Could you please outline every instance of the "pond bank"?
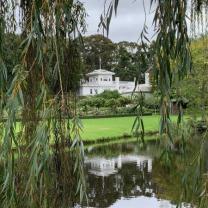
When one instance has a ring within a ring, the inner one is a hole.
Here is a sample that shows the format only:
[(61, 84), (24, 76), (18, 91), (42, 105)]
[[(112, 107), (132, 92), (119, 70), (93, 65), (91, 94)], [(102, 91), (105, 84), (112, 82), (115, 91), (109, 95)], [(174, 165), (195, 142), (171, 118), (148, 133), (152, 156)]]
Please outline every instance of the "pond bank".
[[(126, 135), (117, 136), (113, 137), (103, 137), (91, 140), (83, 140), (84, 145), (88, 145), (99, 144), (111, 143), (112, 141), (112, 143), (124, 141), (124, 140), (128, 141), (135, 140), (136, 138), (136, 137), (130, 134), (128, 135), (124, 134)], [(157, 140), (158, 131), (150, 131), (145, 133), (145, 141), (150, 141)], [(141, 137), (138, 137), (138, 141), (140, 138)], [(154, 136), (155, 134), (155, 138)]]

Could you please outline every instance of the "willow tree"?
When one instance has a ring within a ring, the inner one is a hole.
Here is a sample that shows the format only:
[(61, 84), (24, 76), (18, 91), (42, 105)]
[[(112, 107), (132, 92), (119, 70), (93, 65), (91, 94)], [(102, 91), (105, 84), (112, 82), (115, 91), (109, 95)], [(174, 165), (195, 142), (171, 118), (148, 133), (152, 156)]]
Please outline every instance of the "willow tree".
[[(1, 179), (2, 188), (0, 196), (0, 207), (47, 207), (72, 207), (77, 194), (80, 194), (80, 200), (82, 200), (85, 189), (85, 185), (83, 167), (83, 147), (80, 135), (80, 131), (82, 127), (76, 113), (76, 92), (78, 84), (77, 82), (81, 67), (81, 61), (78, 44), (80, 33), (85, 31), (85, 11), (83, 5), (79, 1), (67, 0), (2, 0), (0, 4), (0, 101), (1, 121), (6, 116), (6, 121), (1, 123), (1, 146), (0, 153), (2, 170), (4, 170)], [(4, 63), (4, 50), (3, 52), (4, 39), (8, 33), (15, 33), (21, 38), (22, 42), (20, 48), (22, 52), (19, 58), (19, 63), (13, 68), (12, 82), (8, 83), (8, 72), (7, 67)], [(51, 80), (53, 78), (55, 82), (55, 90), (50, 90)], [(70, 123), (69, 118), (73, 118)]]
[[(161, 108), (160, 134), (165, 136), (169, 140), (167, 147), (162, 155), (170, 163), (173, 144), (173, 138), (171, 121), (170, 116), (170, 104), (171, 90), (174, 84), (177, 88), (178, 104), (181, 105), (180, 100), (182, 95), (180, 93), (180, 83), (187, 75), (191, 71), (192, 65), (190, 46), (191, 38), (194, 38), (201, 34), (207, 35), (208, 17), (208, 0), (150, 0), (150, 8), (154, 7), (153, 11), (154, 13), (153, 25), (155, 33), (154, 35), (155, 39), (154, 48), (152, 52), (153, 63), (152, 67), (157, 85), (157, 87), (161, 94), (161, 100), (160, 104)], [(188, 167), (188, 171), (183, 176), (183, 184), (184, 188), (181, 200), (190, 201), (193, 206), (204, 208), (208, 206), (208, 193), (207, 189), (208, 179), (207, 174), (204, 174), (203, 161), (206, 160), (204, 153), (204, 148), (207, 137), (207, 131), (202, 139), (197, 142), (200, 143), (200, 148), (195, 152), (193, 152), (195, 158)], [(120, 0), (112, 0), (110, 1), (106, 1), (108, 4), (108, 9), (101, 17), (101, 25), (108, 33), (110, 25), (110, 22), (113, 12), (117, 13)], [(145, 52), (146, 49), (145, 44), (149, 42), (148, 35), (148, 29), (144, 21), (144, 27), (141, 36), (141, 41)], [(135, 128), (138, 130), (141, 126), (143, 131), (144, 131), (142, 119), (142, 114), (140, 113), (135, 123)], [(178, 120), (178, 129), (181, 128), (182, 122), (182, 108), (180, 105)], [(208, 73), (206, 71), (207, 60), (205, 58), (202, 62), (205, 69), (204, 73)], [(182, 128), (181, 135), (181, 139), (184, 140), (184, 132)], [(147, 11), (145, 7), (145, 1), (143, 0), (145, 15), (147, 15)], [(205, 46), (207, 43), (205, 37), (204, 39)], [(205, 53), (207, 53), (207, 49), (206, 47)], [(197, 200), (195, 200), (197, 195)]]
[[(81, 66), (79, 52), (77, 44), (79, 40), (80, 30), (85, 30), (85, 12), (82, 4), (77, 0), (1, 0), (0, 5), (0, 106), (1, 117), (6, 116), (6, 122), (1, 122), (1, 146), (0, 153), (3, 172), (1, 179), (2, 189), (0, 196), (0, 207), (73, 207), (73, 203), (76, 193), (80, 194), (81, 201), (85, 192), (85, 186), (83, 168), (83, 147), (80, 136), (81, 125), (76, 112), (76, 97), (77, 75)], [(153, 58), (154, 62), (153, 67), (158, 87), (161, 92), (161, 133), (165, 132), (171, 139), (169, 108), (171, 88), (175, 79), (180, 81), (185, 76), (191, 67), (190, 43), (188, 35), (187, 21), (189, 21), (186, 15), (191, 16), (192, 32), (199, 24), (199, 29), (205, 31), (203, 26), (206, 21), (208, 4), (208, 0), (150, 0), (150, 4), (156, 4), (154, 22), (156, 37)], [(8, 70), (4, 62), (4, 53), (3, 49), (4, 37), (9, 33), (16, 33), (23, 39), (20, 47), (22, 52), (19, 62), (13, 69), (13, 81), (8, 85)], [(108, 31), (110, 21), (113, 11), (117, 12), (119, 0), (113, 0), (110, 4), (106, 15), (101, 17), (102, 26)], [(148, 43), (146, 24), (141, 35), (143, 45), (145, 50), (146, 40)], [(55, 91), (51, 92), (49, 86), (50, 80), (55, 77), (56, 84)], [(142, 120), (138, 119), (138, 123), (142, 125)], [(70, 123), (69, 117), (74, 117)], [(180, 113), (179, 122), (181, 117)]]

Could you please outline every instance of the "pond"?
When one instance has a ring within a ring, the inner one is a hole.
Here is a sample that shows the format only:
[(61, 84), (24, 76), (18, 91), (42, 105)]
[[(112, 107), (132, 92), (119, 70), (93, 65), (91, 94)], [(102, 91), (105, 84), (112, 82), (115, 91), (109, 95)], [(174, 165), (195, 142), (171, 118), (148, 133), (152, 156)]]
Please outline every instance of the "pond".
[[(180, 197), (180, 193), (181, 189), (178, 177), (174, 174), (166, 172), (157, 159), (156, 159), (159, 153), (157, 145), (151, 144), (143, 151), (137, 141), (132, 141), (132, 142), (99, 146), (95, 147), (91, 146), (87, 148), (86, 153), (85, 162), (88, 200), (88, 206), (81, 206), (84, 207), (92, 207), (127, 208), (133, 208), (137, 207), (142, 208), (175, 208)], [(191, 206), (183, 202), (183, 208), (187, 208)]]

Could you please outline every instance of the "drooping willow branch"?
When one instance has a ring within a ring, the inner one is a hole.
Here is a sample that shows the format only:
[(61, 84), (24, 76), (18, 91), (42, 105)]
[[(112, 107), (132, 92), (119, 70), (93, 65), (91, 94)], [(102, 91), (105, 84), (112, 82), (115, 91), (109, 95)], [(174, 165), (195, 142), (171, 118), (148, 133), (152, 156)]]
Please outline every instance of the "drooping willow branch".
[[(171, 88), (174, 82), (174, 76), (176, 73), (180, 81), (187, 73), (191, 67), (191, 56), (189, 48), (189, 41), (187, 23), (187, 1), (181, 0), (168, 0), (166, 1), (154, 0), (149, 1), (151, 8), (154, 4), (154, 17), (153, 22), (155, 33), (154, 37), (156, 37), (153, 45), (152, 64), (151, 68), (152, 68), (156, 79), (158, 88), (161, 93), (161, 119), (160, 132), (168, 134), (170, 139), (172, 140), (170, 130), (171, 126), (169, 109), (170, 107), (170, 94)], [(103, 27), (107, 30), (109, 30), (109, 26), (113, 11), (117, 12), (119, 1), (113, 1), (109, 4), (109, 8), (106, 15), (101, 17), (101, 23)], [(145, 25), (144, 29), (141, 34), (142, 46), (147, 46), (146, 42), (149, 41), (147, 37), (147, 26)], [(144, 47), (144, 51), (146, 50)]]
[[(78, 85), (81, 72), (81, 59), (78, 46), (79, 42), (80, 30), (85, 32), (85, 11), (83, 5), (79, 1), (65, 0), (61, 1), (55, 0), (51, 1), (35, 0), (21, 0), (0, 1), (0, 10), (1, 14), (0, 21), (0, 76), (1, 82), (0, 86), (1, 114), (6, 115), (7, 119), (3, 124), (1, 150), (0, 152), (4, 173), (2, 184), (3, 186), (0, 203), (1, 207), (55, 207), (59, 206), (66, 207), (73, 206), (73, 202), (76, 197), (75, 192), (80, 193), (80, 199), (83, 198), (85, 191), (85, 184), (83, 176), (83, 147), (80, 134), (80, 121), (71, 109), (76, 108), (72, 103), (76, 96), (76, 92)], [(4, 61), (4, 55), (2, 48), (6, 35), (12, 33), (22, 39), (22, 44), (19, 46), (22, 52), (19, 63), (17, 63), (10, 78), (11, 82), (7, 80), (8, 73), (8, 69)], [(69, 118), (76, 117), (71, 125)]]
[[(192, 64), (190, 48), (190, 37), (194, 38), (202, 34), (207, 36), (208, 20), (208, 0), (192, 0), (188, 1), (182, 0), (150, 0), (150, 5), (154, 5), (155, 8), (154, 13), (154, 20), (153, 20), (155, 32), (155, 38), (152, 56), (153, 58), (152, 66), (158, 88), (161, 94), (161, 118), (160, 133), (166, 133), (170, 139), (170, 144), (163, 152), (162, 156), (165, 156), (166, 160), (171, 164), (172, 148), (173, 140), (171, 132), (170, 112), (170, 100), (171, 90), (174, 85), (176, 80), (180, 82), (187, 74), (191, 70)], [(196, 159), (193, 165), (188, 165), (190, 166), (187, 171), (183, 176), (184, 193), (183, 200), (190, 200), (192, 204), (193, 196), (198, 196), (197, 201), (194, 201), (194, 206), (203, 208), (208, 206), (207, 187), (207, 175), (203, 173), (204, 148), (205, 136), (207, 139), (207, 132), (206, 132), (202, 141), (200, 141), (201, 137), (196, 141), (201, 143), (200, 148), (196, 153)], [(112, 16), (113, 10), (117, 11), (119, 0), (113, 0), (109, 5), (108, 12), (101, 17), (101, 25), (107, 30), (109, 30), (110, 20)], [(147, 37), (147, 27), (146, 26), (141, 35), (143, 46), (146, 41), (149, 41)], [(180, 105), (178, 122), (181, 122), (181, 107)], [(193, 195), (189, 196), (187, 191), (190, 191)], [(188, 25), (190, 22), (190, 33), (188, 30)], [(182, 142), (184, 142), (184, 135), (182, 135)]]

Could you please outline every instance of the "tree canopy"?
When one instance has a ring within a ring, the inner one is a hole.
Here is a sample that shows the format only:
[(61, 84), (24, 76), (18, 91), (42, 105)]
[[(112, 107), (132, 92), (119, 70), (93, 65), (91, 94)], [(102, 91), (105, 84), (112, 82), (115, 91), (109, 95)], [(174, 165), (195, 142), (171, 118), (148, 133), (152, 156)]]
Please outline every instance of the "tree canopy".
[[(82, 60), (83, 50), (80, 50), (81, 34), (87, 30), (85, 21), (86, 13), (84, 6), (80, 1), (76, 0), (49, 1), (45, 0), (12, 0), (8, 1), (4, 0), (0, 2), (0, 105), (0, 114), (2, 119), (6, 114), (6, 122), (1, 122), (1, 137), (2, 137), (0, 154), (3, 173), (2, 172), (0, 206), (6, 208), (15, 207), (74, 207), (74, 201), (78, 193), (80, 201), (84, 199), (86, 187), (84, 177), (83, 162), (84, 152), (80, 132), (83, 126), (77, 115), (76, 105), (77, 101), (76, 91), (79, 78), (82, 71)], [(154, 16), (155, 42), (151, 53), (154, 75), (157, 86), (161, 94), (161, 113), (160, 132), (168, 136), (170, 140), (164, 155), (169, 159), (168, 154), (171, 150), (172, 144), (171, 126), (169, 110), (171, 89), (176, 79), (181, 81), (191, 69), (191, 63), (190, 42), (187, 23), (187, 15), (191, 14), (191, 30), (195, 32), (197, 23), (201, 23), (198, 29), (203, 31), (203, 24), (207, 22), (208, 0), (190, 0), (191, 11), (189, 10), (188, 1), (180, 0), (151, 0), (150, 5), (155, 4)], [(98, 67), (99, 56), (103, 56), (104, 68), (112, 63), (114, 55), (114, 46), (110, 40), (101, 36), (96, 36), (97, 41), (93, 43), (93, 38), (86, 41), (86, 49), (93, 47), (94, 59), (87, 54), (86, 63), (91, 67)], [(143, 51), (147, 55), (149, 41), (147, 37), (148, 29), (145, 23), (141, 38), (142, 53), (135, 55), (136, 64), (132, 66), (132, 57), (129, 57), (128, 50), (123, 50), (118, 62), (125, 70), (125, 65), (130, 65), (131, 74), (136, 69), (143, 69), (136, 65), (145, 62), (136, 60), (144, 60)], [(108, 33), (113, 10), (117, 15), (119, 0), (114, 0), (109, 3), (108, 11), (101, 18), (101, 24)], [(142, 117), (142, 100), (138, 103), (139, 113), (133, 128), (137, 129), (141, 126), (144, 131)], [(11, 44), (8, 48), (10, 41), (14, 42), (14, 47), (19, 49), (14, 53)], [(7, 60), (9, 53), (13, 53), (14, 59), (10, 61)], [(18, 33), (17, 42), (13, 39), (13, 35)], [(105, 45), (110, 52), (110, 57), (105, 50)], [(202, 79), (202, 88), (204, 85), (206, 79)], [(116, 105), (113, 100), (110, 105)], [(205, 191), (204, 197), (208, 194), (206, 189)], [(208, 207), (206, 202), (203, 207)], [(55, 83), (51, 85), (53, 78)], [(54, 89), (52, 94), (50, 88)], [(122, 48), (126, 45), (122, 43)], [(102, 45), (104, 40), (106, 44)]]
[[(144, 78), (143, 73), (148, 70), (151, 64), (151, 62), (149, 58), (150, 56), (142, 51), (142, 47), (137, 43), (125, 41), (117, 43), (112, 42), (110, 39), (102, 35), (92, 35), (87, 37), (83, 37), (84, 47), (82, 54), (84, 60), (83, 65), (85, 73), (91, 71), (95, 69), (99, 69), (101, 64), (102, 68), (115, 72), (116, 76), (120, 76), (121, 80), (127, 81), (134, 80), (134, 78), (139, 77), (140, 81), (143, 82)], [(148, 66), (145, 64), (148, 63)]]
[(99, 69), (101, 63), (101, 67), (105, 69), (111, 70), (114, 59), (115, 48), (116, 48), (114, 43), (108, 38), (98, 34), (99, 35), (93, 35), (86, 37), (83, 38), (84, 43), (84, 47), (83, 54), (85, 66), (85, 71), (87, 72), (91, 71), (95, 69)]

